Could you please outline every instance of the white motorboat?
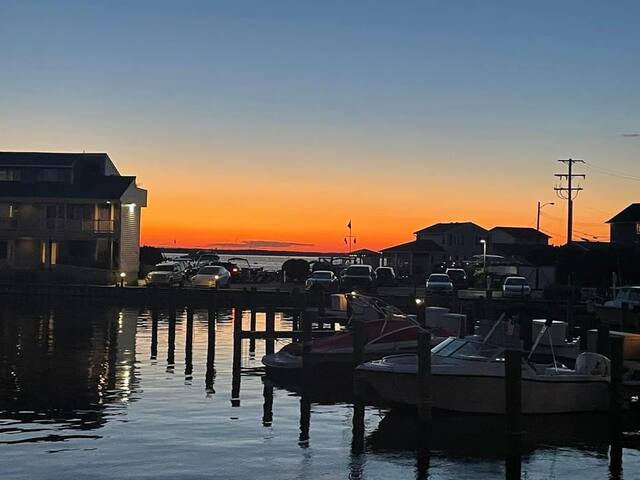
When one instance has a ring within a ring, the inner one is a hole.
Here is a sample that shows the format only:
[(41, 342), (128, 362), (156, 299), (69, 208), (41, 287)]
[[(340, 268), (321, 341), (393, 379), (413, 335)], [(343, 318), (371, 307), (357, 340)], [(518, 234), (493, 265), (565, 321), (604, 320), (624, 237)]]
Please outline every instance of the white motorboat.
[[(434, 408), (459, 412), (474, 413), (501, 414), (505, 412), (505, 347), (488, 343), (480, 337), (449, 338), (432, 349), (431, 386), (431, 403)], [(523, 359), (522, 368), (522, 411), (526, 414), (537, 414), (604, 411), (609, 407), (610, 361), (605, 357), (596, 353), (586, 352), (577, 356), (575, 369), (569, 369), (556, 363), (542, 364)], [(356, 373), (384, 400), (392, 403), (416, 405), (419, 401), (417, 375), (417, 354), (407, 355), (394, 355), (360, 365)]]

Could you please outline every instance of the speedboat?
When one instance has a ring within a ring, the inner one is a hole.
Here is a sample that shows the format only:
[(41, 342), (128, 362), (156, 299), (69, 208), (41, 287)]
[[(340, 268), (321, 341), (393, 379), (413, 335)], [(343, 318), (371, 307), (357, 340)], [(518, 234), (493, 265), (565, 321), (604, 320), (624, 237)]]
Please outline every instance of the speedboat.
[[(431, 405), (437, 409), (468, 413), (501, 414), (505, 413), (505, 351), (507, 347), (490, 343), (478, 336), (462, 338), (450, 338), (431, 349)], [(607, 411), (609, 404), (610, 363), (605, 356), (585, 351), (577, 357), (574, 370), (555, 362), (548, 364), (536, 363), (525, 357), (522, 364), (522, 413), (530, 414), (569, 413)], [(357, 366), (356, 374), (385, 401), (395, 404), (417, 405), (420, 400), (417, 377), (418, 366), (416, 354), (389, 356)]]
[[(365, 342), (364, 355), (366, 360), (376, 359), (387, 355), (416, 352), (418, 332), (423, 328), (413, 315), (406, 315), (398, 309), (376, 298), (362, 295), (350, 297), (350, 315), (347, 328), (328, 337), (316, 338), (312, 342), (309, 358), (314, 374), (333, 373), (342, 371), (353, 363), (353, 353), (354, 333), (352, 327), (355, 321), (363, 321), (365, 328)], [(301, 342), (295, 342), (287, 345), (277, 352), (263, 357), (262, 362), (265, 366), (268, 374), (276, 376), (294, 376), (302, 373), (303, 363), (303, 347)], [(436, 345), (450, 336), (458, 333), (461, 315), (449, 314), (447, 309), (434, 308), (425, 316), (427, 328), (432, 334), (432, 345)]]

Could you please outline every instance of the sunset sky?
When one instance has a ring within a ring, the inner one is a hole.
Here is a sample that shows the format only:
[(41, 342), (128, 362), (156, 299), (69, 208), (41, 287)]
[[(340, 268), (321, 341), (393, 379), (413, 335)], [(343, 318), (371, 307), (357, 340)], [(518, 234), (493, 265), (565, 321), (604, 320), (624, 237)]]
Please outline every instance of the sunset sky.
[(473, 221), (487, 228), (497, 225), (535, 226), (536, 201), (557, 202), (543, 210), (542, 227), (558, 244), (566, 240), (566, 206), (554, 195), (554, 173), (564, 171), (557, 158), (582, 158), (588, 163), (578, 171), (588, 175), (575, 205), (575, 238), (608, 239), (608, 227), (602, 223), (630, 203), (640, 201), (640, 2), (541, 1), (537, 2), (457, 1), (427, 2), (362, 1), (106, 2), (0, 1), (0, 150), (107, 152), (123, 174), (136, 175), (140, 185), (149, 190), (149, 206), (143, 213), (143, 244), (194, 246), (255, 246), (307, 250), (343, 250), (347, 222), (352, 219), (358, 247), (381, 248), (412, 239), (413, 231), (439, 221)]

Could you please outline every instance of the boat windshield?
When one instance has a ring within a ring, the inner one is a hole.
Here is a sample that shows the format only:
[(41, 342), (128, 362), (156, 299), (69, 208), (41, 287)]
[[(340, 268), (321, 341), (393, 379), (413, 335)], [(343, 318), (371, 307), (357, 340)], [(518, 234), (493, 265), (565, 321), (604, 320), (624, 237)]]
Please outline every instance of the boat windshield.
[(494, 345), (461, 339), (450, 338), (432, 349), (432, 355), (468, 360), (490, 361), (500, 356), (503, 351), (502, 347)]

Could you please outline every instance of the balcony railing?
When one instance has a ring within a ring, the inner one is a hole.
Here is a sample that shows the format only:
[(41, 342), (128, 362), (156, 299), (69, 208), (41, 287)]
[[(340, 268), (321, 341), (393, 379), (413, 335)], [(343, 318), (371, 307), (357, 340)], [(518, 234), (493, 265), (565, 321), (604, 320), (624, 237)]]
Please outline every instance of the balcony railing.
[(42, 219), (34, 221), (19, 220), (21, 219), (10, 217), (0, 217), (0, 230), (9, 230), (71, 232), (100, 233), (115, 233), (115, 220), (82, 220), (55, 218)]
[(111, 220), (85, 220), (63, 219), (52, 218), (52, 219), (45, 219), (43, 226), (46, 230), (95, 233), (113, 233), (115, 228), (115, 221)]
[(17, 219), (13, 217), (0, 217), (0, 230), (15, 230), (17, 227)]

